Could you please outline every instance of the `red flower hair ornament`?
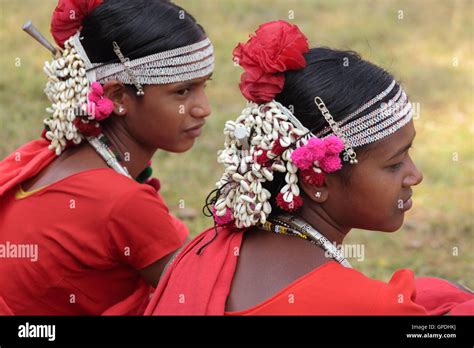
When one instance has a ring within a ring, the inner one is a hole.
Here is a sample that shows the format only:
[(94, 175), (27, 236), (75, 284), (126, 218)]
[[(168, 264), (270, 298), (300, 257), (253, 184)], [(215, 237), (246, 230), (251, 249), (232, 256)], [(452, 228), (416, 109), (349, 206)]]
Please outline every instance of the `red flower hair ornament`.
[(103, 2), (103, 0), (59, 0), (58, 4), (53, 12), (50, 29), (53, 37), (57, 44), (62, 48), (64, 48), (64, 42), (72, 36), (79, 30), (82, 28), (82, 22), (84, 18)]
[(240, 65), (245, 71), (241, 76), (241, 81), (239, 86), (243, 95), (249, 100), (259, 104), (271, 101), (283, 89), (284, 83), (284, 72), (288, 70), (295, 70), (303, 68), (307, 65), (303, 54), (309, 51), (308, 41), (305, 35), (301, 32), (297, 26), (282, 20), (277, 20), (260, 25), (254, 35), (250, 35), (250, 39), (245, 44), (239, 43), (233, 51), (234, 61)]

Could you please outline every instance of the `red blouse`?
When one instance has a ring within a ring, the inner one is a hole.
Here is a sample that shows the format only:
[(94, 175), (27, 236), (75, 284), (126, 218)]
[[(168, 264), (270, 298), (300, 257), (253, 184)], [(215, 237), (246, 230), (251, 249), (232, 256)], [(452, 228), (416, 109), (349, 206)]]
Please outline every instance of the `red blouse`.
[[(150, 186), (140, 184), (106, 167), (79, 172), (23, 197), (18, 194), (18, 184), (0, 195), (0, 312), (4, 314), (29, 315), (142, 314), (153, 288), (146, 283), (137, 270), (143, 269), (180, 247), (189, 233), (184, 224), (172, 216), (160, 195)], [(8, 171), (8, 159), (0, 163), (0, 176)], [(0, 178), (0, 186), (11, 185), (11, 181), (2, 183)], [(38, 146), (38, 155), (43, 150)]]
[(398, 270), (392, 277), (388, 284), (383, 282), (371, 279), (356, 270), (347, 268), (336, 262), (328, 262), (296, 280), (270, 298), (251, 308), (241, 311), (224, 313), (228, 315), (358, 315), (427, 315), (426, 309), (415, 303), (416, 292), (413, 272), (409, 270)]
[(336, 262), (329, 262), (317, 268), (293, 282), (276, 294), (256, 306), (237, 312), (225, 312), (225, 306), (236, 267), (238, 255), (235, 251), (240, 248), (244, 231), (233, 229), (220, 228), (217, 237), (198, 254), (198, 250), (213, 238), (215, 231), (211, 228), (194, 238), (175, 258), (163, 276), (144, 315), (436, 315), (448, 313), (453, 314), (474, 314), (474, 295), (460, 290), (443, 279), (426, 277), (415, 279), (412, 271), (404, 269), (396, 271), (388, 283), (369, 278), (357, 270), (344, 267)]

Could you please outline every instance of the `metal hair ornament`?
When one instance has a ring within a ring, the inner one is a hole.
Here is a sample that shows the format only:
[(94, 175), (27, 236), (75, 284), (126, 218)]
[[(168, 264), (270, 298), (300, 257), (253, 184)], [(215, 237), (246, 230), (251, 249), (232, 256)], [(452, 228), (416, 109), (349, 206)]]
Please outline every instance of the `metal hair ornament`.
[(144, 94), (143, 88), (141, 84), (139, 83), (130, 69), (129, 64), (130, 64), (130, 60), (129, 58), (125, 58), (120, 49), (120, 48), (116, 42), (114, 40), (113, 45), (113, 47), (114, 51), (120, 60), (127, 72), (130, 78), (137, 89), (137, 96), (143, 96)]
[(334, 133), (343, 141), (344, 145), (345, 151), (343, 159), (344, 161), (348, 161), (352, 164), (357, 164), (358, 162), (356, 158), (356, 154), (352, 147), (349, 144), (345, 136), (336, 123), (333, 118), (326, 106), (322, 100), (318, 95), (314, 100), (315, 103), (325, 118)]

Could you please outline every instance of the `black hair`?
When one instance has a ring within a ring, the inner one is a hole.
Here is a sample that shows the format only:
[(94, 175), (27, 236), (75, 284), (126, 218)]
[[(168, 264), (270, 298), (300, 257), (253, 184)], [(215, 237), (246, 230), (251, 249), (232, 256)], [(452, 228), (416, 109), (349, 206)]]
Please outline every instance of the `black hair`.
[(82, 22), (83, 26), (81, 33), (81, 42), (89, 58), (92, 63), (111, 63), (120, 61), (113, 50), (112, 41), (117, 42), (124, 56), (131, 59), (135, 59), (148, 55), (165, 51), (195, 43), (205, 38), (205, 31), (196, 21), (194, 17), (179, 6), (167, 0), (106, 0), (95, 8)]
[[(382, 68), (372, 63), (362, 59), (358, 53), (350, 50), (338, 50), (325, 47), (311, 48), (305, 55), (307, 64), (305, 68), (286, 72), (284, 88), (274, 99), (291, 110), (304, 126), (310, 129), (314, 135), (329, 125), (314, 102), (314, 98), (318, 96), (322, 99), (336, 122), (358, 109), (362, 105), (373, 98), (387, 88), (392, 83), (394, 76)], [(274, 171), (274, 180), (263, 185), (275, 198), (284, 183), (284, 174)], [(342, 169), (336, 172), (345, 187), (349, 186), (353, 165), (342, 160), (343, 165)], [(379, 107), (382, 102), (393, 97), (397, 90), (395, 87), (386, 97), (355, 117), (354, 120)], [(373, 144), (354, 148), (359, 160), (368, 154)], [(274, 199), (271, 198), (272, 212), (277, 213), (279, 209)]]

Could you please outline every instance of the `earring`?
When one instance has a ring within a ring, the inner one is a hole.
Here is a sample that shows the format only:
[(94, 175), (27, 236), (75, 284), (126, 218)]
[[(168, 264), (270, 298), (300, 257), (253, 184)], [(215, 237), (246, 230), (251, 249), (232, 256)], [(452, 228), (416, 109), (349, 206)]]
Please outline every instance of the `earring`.
[(124, 109), (122, 105), (120, 105), (118, 110), (121, 114), (124, 110)]
[(315, 193), (315, 197), (318, 198), (322, 197), (321, 196), (321, 191), (320, 193), (319, 191)]

